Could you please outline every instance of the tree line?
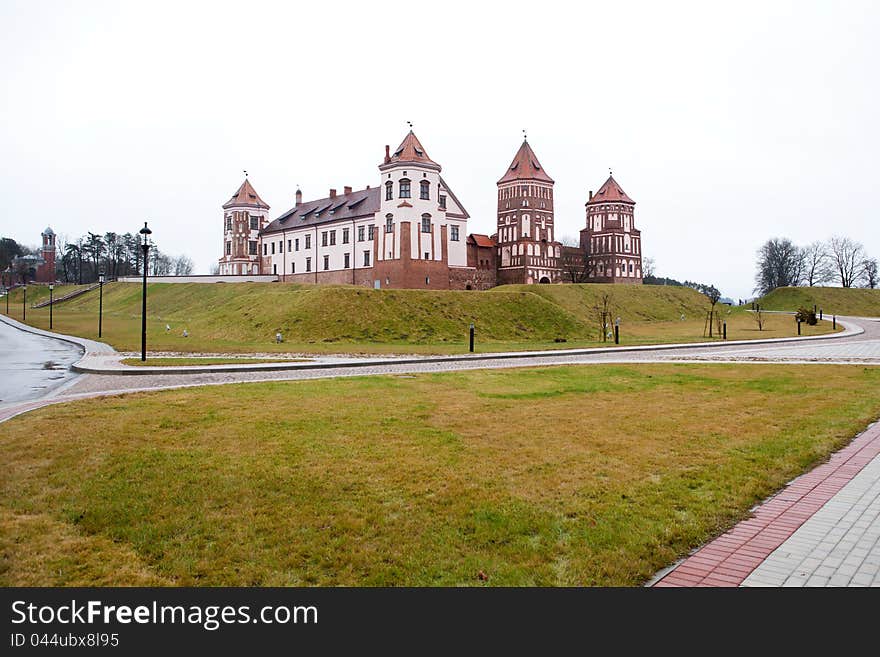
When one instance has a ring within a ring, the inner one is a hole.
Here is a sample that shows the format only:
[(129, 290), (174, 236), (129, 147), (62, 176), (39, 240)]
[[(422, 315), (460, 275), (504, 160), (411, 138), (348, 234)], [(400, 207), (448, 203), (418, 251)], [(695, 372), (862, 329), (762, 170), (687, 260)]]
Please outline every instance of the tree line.
[[(62, 236), (56, 236), (56, 278), (63, 282), (82, 284), (96, 282), (102, 271), (109, 280), (124, 276), (142, 275), (143, 271), (143, 255), (138, 234), (108, 232), (103, 235), (89, 232), (75, 240), (69, 240)], [(193, 262), (187, 255), (172, 256), (162, 252), (154, 243), (150, 249), (148, 261), (148, 276), (192, 275)], [(42, 249), (20, 244), (10, 238), (1, 238), (0, 243), (0, 271), (8, 268), (16, 256), (39, 255)], [(13, 273), (18, 276), (27, 275), (26, 271)]]
[(826, 242), (818, 241), (802, 247), (795, 244), (788, 238), (772, 238), (758, 250), (755, 291), (763, 296), (778, 287), (818, 286), (824, 284), (836, 284), (846, 288), (859, 287), (876, 288), (878, 284), (878, 261), (869, 256), (861, 243), (846, 237), (834, 237)]

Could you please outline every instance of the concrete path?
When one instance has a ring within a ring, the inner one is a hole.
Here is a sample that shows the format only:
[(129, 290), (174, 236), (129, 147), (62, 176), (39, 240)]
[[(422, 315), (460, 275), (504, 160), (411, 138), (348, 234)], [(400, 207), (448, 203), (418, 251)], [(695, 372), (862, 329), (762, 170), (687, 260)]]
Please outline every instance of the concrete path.
[[(824, 464), (804, 475), (756, 509), (752, 516), (655, 579), (655, 586), (880, 585), (880, 548), (877, 519), (880, 514), (880, 425), (875, 425)], [(138, 369), (136, 377), (120, 370), (119, 357), (109, 346), (68, 336), (58, 336), (24, 326), (32, 335), (49, 336), (82, 344), (87, 355), (79, 362), (82, 369), (105, 373), (81, 374), (41, 398), (0, 404), (0, 422), (45, 405), (98, 396), (196, 386), (263, 381), (290, 381), (323, 378), (455, 371), (475, 369), (609, 363), (690, 362), (829, 363), (880, 366), (880, 322), (872, 318), (838, 318), (847, 331), (836, 335), (763, 341), (534, 352), (451, 357), (364, 358), (336, 359), (321, 357), (310, 363), (287, 364), (283, 369), (241, 366)], [(13, 326), (19, 323), (0, 316), (1, 324)]]

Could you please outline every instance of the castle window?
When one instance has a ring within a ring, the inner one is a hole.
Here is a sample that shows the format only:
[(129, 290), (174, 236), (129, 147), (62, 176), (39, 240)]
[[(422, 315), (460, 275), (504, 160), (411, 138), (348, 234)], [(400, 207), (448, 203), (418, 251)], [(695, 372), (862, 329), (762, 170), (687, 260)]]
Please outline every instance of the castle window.
[(326, 231), (321, 232), (321, 245), (324, 247), (328, 246), (328, 235)]
[(291, 262), (291, 273), (294, 274), (295, 272), (295, 262)]
[(447, 199), (446, 195), (439, 195), (438, 198), (438, 203), (440, 208), (442, 209), (446, 209), (446, 203)]
[(385, 216), (387, 217), (386, 218), (385, 233), (389, 233), (393, 232), (394, 227), (393, 226), (393, 215), (389, 214)]
[(273, 275), (277, 275), (277, 264), (273, 264)]
[(311, 234), (309, 234), (305, 236), (305, 243), (304, 248), (307, 250), (311, 248)]
[(455, 225), (451, 226), (450, 240), (453, 241), (459, 241), (459, 226)]
[(306, 259), (306, 272), (310, 272), (311, 270), (311, 259), (312, 258), (308, 257)]
[(358, 241), (360, 242), (364, 241), (365, 237), (365, 227), (363, 226), (359, 226), (358, 229)]
[(265, 256), (267, 255), (268, 245), (264, 243), (263, 246), (263, 255)]
[(249, 255), (257, 255), (258, 243), (256, 240), (253, 240), (249, 241)]
[(225, 244), (225, 254), (227, 255), (231, 255), (231, 242), (227, 241)]
[(342, 244), (348, 244), (349, 242), (349, 229), (345, 227), (342, 231)]
[(386, 193), (385, 200), (393, 200), (393, 182), (389, 180), (385, 184), (386, 189)]
[(363, 253), (363, 263), (364, 267), (369, 267), (370, 265), (370, 251), (368, 250), (364, 250)]
[(273, 256), (275, 253), (275, 244), (273, 241), (271, 244), (271, 252)]
[(329, 255), (324, 255), (323, 258), (323, 268), (325, 271), (329, 269)]
[(399, 198), (411, 198), (411, 185), (409, 179), (404, 178), (399, 181)]
[(425, 260), (429, 260), (430, 258), (430, 254), (429, 252), (425, 252), (424, 254), (424, 258)]
[(336, 244), (336, 232), (337, 231), (333, 230), (329, 233), (330, 240), (330, 244), (331, 246)]
[(422, 215), (422, 220), (421, 229), (423, 233), (431, 233), (431, 217), (427, 214)]
[(344, 257), (344, 268), (350, 268), (350, 254), (345, 252)]
[(228, 231), (232, 231), (232, 219), (229, 215), (225, 219), (225, 230)]
[(259, 217), (251, 215), (249, 216), (250, 224), (250, 229), (252, 230), (256, 230), (259, 228), (258, 221)]
[(294, 241), (295, 251), (297, 251), (298, 252), (300, 247), (299, 246), (299, 238), (296, 238)]
[(293, 240), (289, 239), (287, 241), (287, 250), (288, 252), (292, 252), (292, 241)]
[(368, 228), (368, 240), (373, 240), (375, 236), (375, 225), (369, 225)]
[(420, 200), (430, 200), (430, 183), (426, 180), (420, 181)]

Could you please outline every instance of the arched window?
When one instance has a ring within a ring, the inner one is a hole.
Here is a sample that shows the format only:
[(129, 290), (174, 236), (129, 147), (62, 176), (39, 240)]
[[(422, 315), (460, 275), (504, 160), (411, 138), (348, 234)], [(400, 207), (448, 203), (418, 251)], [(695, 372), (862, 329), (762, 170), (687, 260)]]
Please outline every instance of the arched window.
[(411, 187), (410, 180), (404, 178), (399, 181), (399, 198), (411, 198), (411, 193), (410, 191)]
[(430, 200), (430, 183), (426, 180), (421, 180), (420, 183), (420, 199), (425, 200)]
[(422, 228), (421, 226), (422, 233), (431, 233), (431, 216), (428, 214), (423, 214), (422, 217)]
[(386, 219), (385, 232), (389, 233), (393, 232), (393, 215), (389, 213), (386, 215)]
[(386, 197), (385, 195), (386, 200), (392, 200), (393, 198), (393, 185), (392, 181), (388, 181), (385, 183), (386, 189)]

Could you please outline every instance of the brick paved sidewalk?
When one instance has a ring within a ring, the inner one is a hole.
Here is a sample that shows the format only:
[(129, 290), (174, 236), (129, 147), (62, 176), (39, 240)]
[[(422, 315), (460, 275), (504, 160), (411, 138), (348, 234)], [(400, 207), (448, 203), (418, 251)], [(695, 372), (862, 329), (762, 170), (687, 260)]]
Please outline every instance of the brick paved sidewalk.
[(828, 462), (797, 478), (779, 493), (755, 509), (753, 516), (698, 550), (656, 581), (654, 587), (766, 585), (819, 585), (878, 584), (880, 569), (880, 530), (876, 522), (880, 509), (880, 429), (879, 423), (871, 426), (844, 448), (832, 455)]

